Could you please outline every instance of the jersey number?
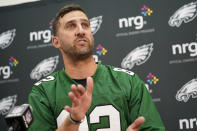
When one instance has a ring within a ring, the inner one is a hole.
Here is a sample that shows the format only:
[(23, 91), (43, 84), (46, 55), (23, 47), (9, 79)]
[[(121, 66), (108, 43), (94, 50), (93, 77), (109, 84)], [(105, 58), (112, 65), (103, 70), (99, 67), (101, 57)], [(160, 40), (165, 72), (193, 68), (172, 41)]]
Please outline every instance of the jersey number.
[(39, 85), (43, 82), (46, 82), (51, 81), (56, 79), (52, 76), (47, 76), (47, 77), (42, 79), (33, 85), (39, 86), (37, 85)]
[[(118, 110), (111, 105), (106, 105), (104, 106), (99, 106), (95, 107), (93, 111), (90, 114), (90, 124), (93, 124), (100, 123), (100, 117), (107, 116), (108, 116), (110, 125), (109, 124), (110, 128), (97, 129), (96, 131), (121, 131), (120, 118), (120, 114)], [(79, 130), (80, 131), (89, 131), (88, 128), (87, 119), (85, 118), (84, 122), (80, 125)]]
[[(101, 123), (100, 118), (103, 117), (108, 117), (109, 121), (109, 128), (100, 128), (95, 131), (121, 131), (120, 116), (120, 114), (118, 110), (111, 105), (105, 105), (103, 106), (99, 106), (95, 107), (93, 111), (91, 112), (89, 116), (90, 118), (90, 124), (94, 124), (99, 123), (97, 124)], [(61, 115), (57, 118), (57, 122), (58, 126), (59, 127), (64, 120), (66, 115), (68, 115), (68, 112), (65, 110), (64, 110), (59, 114)], [(89, 131), (87, 120), (86, 116), (85, 119), (80, 125), (79, 130), (80, 131)]]
[(118, 71), (126, 73), (132, 76), (134, 75), (134, 72), (130, 71), (120, 68), (115, 68), (112, 70), (117, 71)]

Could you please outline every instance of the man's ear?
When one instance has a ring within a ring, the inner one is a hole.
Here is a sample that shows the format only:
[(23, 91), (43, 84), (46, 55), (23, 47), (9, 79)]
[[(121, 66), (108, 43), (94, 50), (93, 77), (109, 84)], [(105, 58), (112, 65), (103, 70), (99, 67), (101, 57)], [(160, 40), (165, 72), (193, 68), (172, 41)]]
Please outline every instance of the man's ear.
[(52, 43), (55, 48), (60, 48), (61, 46), (59, 40), (60, 39), (56, 36), (53, 36), (52, 39)]

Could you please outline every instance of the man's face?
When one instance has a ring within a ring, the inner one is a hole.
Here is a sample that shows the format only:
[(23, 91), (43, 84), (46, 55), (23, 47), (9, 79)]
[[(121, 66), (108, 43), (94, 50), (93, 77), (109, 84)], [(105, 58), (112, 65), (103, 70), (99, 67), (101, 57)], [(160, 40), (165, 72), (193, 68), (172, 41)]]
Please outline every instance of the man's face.
[(87, 17), (83, 12), (79, 11), (72, 11), (60, 18), (60, 23), (57, 34), (58, 39), (61, 46), (60, 48), (61, 52), (66, 54), (66, 55), (75, 59), (83, 59), (87, 58), (92, 55), (93, 51), (94, 43), (93, 35), (91, 33), (90, 27), (90, 23)]

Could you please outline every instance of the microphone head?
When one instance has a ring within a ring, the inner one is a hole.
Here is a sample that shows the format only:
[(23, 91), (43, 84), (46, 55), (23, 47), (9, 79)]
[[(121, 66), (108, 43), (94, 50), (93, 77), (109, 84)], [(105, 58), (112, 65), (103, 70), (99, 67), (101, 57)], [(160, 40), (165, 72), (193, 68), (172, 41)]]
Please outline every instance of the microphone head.
[(24, 104), (20, 106), (16, 106), (11, 110), (10, 111), (5, 117), (6, 122), (9, 127), (14, 126), (16, 126), (16, 122), (19, 127), (20, 125), (20, 128), (24, 129), (28, 129), (31, 124), (33, 121), (33, 116), (32, 111), (33, 113), (32, 107), (28, 104)]

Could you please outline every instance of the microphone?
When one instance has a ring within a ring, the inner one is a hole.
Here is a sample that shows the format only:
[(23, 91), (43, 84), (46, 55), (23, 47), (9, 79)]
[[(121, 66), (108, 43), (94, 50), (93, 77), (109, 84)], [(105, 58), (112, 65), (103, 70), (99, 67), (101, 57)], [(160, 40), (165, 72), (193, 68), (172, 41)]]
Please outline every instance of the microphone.
[(16, 106), (12, 109), (10, 111), (5, 117), (6, 122), (8, 126), (9, 126), (8, 131), (27, 131), (29, 127), (33, 121), (33, 113), (32, 115), (33, 110), (31, 106), (28, 104), (24, 104), (20, 106)]

